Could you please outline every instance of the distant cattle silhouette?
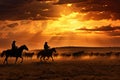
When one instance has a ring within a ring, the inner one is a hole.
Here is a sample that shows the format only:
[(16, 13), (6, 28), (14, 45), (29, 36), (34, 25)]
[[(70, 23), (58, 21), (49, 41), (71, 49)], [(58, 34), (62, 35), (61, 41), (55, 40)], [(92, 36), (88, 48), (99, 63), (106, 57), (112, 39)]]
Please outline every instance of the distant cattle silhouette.
[(32, 58), (34, 56), (34, 52), (30, 53), (24, 53), (24, 56), (28, 58)]
[(89, 55), (89, 56), (93, 56), (94, 54), (92, 51)]
[(101, 53), (100, 56), (103, 57), (106, 55), (103, 53)]
[(84, 54), (84, 51), (80, 51), (78, 52), (72, 53), (73, 58), (74, 57), (78, 57)]
[(56, 52), (56, 49), (54, 48), (49, 49), (47, 52), (44, 50), (43, 50), (39, 52), (38, 51), (37, 58), (40, 58), (41, 62), (43, 58), (44, 61), (47, 61), (45, 59), (47, 56), (48, 60), (50, 56), (53, 62), (54, 61), (53, 57), (51, 56), (53, 56), (53, 52), (57, 53)]
[(120, 56), (120, 52), (116, 52), (115, 55), (116, 56), (120, 57), (118, 56)]
[(97, 52), (95, 53), (91, 52), (89, 56), (101, 56), (103, 57), (107, 54)]
[(91, 52), (90, 55), (91, 56), (99, 56), (101, 54), (97, 52), (95, 53)]
[(65, 53), (61, 53), (61, 56), (66, 57), (70, 57), (71, 55), (72, 54)]
[(99, 56), (99, 53), (97, 52), (93, 54), (95, 55), (93, 56)]
[(111, 56), (113, 52), (108, 52), (107, 51), (106, 56)]
[(56, 53), (55, 52), (54, 57), (56, 57), (60, 54)]
[(5, 55), (6, 56), (5, 59), (3, 63), (8, 63), (8, 57), (16, 57), (15, 64), (20, 56), (21, 60), (22, 58), (21, 62), (22, 64), (23, 60), (22, 54), (23, 50), (28, 50), (28, 49), (26, 45), (23, 45), (21, 46), (17, 49), (15, 53), (12, 53), (14, 52), (10, 49), (6, 50), (1, 53), (1, 57), (3, 57)]

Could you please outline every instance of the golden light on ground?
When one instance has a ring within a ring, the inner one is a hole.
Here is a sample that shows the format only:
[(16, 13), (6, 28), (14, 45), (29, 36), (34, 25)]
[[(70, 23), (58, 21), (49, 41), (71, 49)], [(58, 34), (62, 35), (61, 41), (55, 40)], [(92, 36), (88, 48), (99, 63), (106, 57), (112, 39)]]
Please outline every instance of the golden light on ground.
[(73, 5), (71, 4), (67, 4), (68, 7), (71, 7)]
[(95, 56), (91, 56), (93, 57), (89, 56), (83, 56), (79, 58), (82, 60), (92, 60), (98, 58)]

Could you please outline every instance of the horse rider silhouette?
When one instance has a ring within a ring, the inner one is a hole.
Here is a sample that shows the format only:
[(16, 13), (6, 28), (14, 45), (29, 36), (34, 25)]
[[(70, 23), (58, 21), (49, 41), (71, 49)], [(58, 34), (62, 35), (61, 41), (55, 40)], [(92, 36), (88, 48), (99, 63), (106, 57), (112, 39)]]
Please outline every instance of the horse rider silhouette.
[(45, 53), (47, 53), (50, 47), (48, 46), (47, 42), (45, 42), (44, 47)]
[(16, 43), (15, 39), (12, 43), (12, 49), (13, 53), (15, 53), (17, 49), (17, 47), (15, 43)]

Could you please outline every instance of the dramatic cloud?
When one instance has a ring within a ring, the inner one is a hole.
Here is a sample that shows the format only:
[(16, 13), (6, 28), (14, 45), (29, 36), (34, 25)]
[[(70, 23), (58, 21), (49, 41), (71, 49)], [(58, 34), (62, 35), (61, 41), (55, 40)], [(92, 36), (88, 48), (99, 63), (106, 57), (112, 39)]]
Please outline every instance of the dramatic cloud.
[(91, 31), (111, 31), (120, 30), (120, 26), (117, 26), (113, 27), (110, 25), (106, 26), (102, 26), (97, 28), (97, 27), (93, 29), (81, 28), (76, 30), (80, 30)]
[[(87, 2), (81, 3), (76, 4), (76, 9), (77, 7), (79, 11), (83, 12), (87, 12), (91, 14), (90, 16), (95, 18), (92, 19), (97, 19), (94, 17), (101, 17), (103, 19), (120, 19), (120, 14), (119, 16), (120, 10), (120, 6), (119, 8), (120, 0), (88, 0)], [(93, 15), (90, 13), (95, 13)]]
[(97, 27), (92, 29), (84, 28), (76, 29), (78, 30), (90, 32), (95, 32), (97, 34), (106, 34), (110, 36), (120, 36), (120, 26), (114, 26), (114, 27), (110, 25), (106, 26)]
[(34, 0), (18, 0), (20, 1), (16, 0), (0, 0), (0, 4), (4, 4), (2, 5), (6, 4), (6, 5), (10, 4), (8, 5), (15, 4), (22, 4), (27, 3), (32, 1)]
[(119, 16), (120, 10), (120, 6), (119, 8), (120, 1), (118, 0), (98, 0), (100, 1), (96, 0), (22, 0), (18, 1), (14, 0), (1, 0), (0, 3), (0, 20), (29, 20), (27, 19), (36, 20), (43, 20), (56, 19), (61, 16), (61, 13), (69, 13), (73, 11), (74, 12), (84, 13), (87, 15), (84, 15), (84, 19), (87, 20), (94, 19), (92, 20), (108, 19), (112, 19), (117, 20), (115, 19), (120, 19), (120, 14)]
[(43, 48), (44, 41), (48, 41), (50, 45), (55, 46), (70, 46), (74, 45), (81, 46), (120, 46), (120, 42), (118, 45), (118, 43), (120, 39), (120, 10), (119, 3), (120, 5), (120, 0), (0, 0), (0, 40), (1, 46), (0, 44), (0, 49), (8, 48), (12, 47), (10, 46), (12, 41), (12, 40), (16, 40), (18, 45), (27, 44), (31, 49), (36, 48)]
[(46, 17), (54, 16), (58, 16), (57, 14), (53, 14), (57, 11), (51, 4), (45, 3), (39, 3), (39, 1), (31, 0), (22, 0), (18, 1), (14, 0), (8, 0), (4, 1), (1, 1), (0, 4), (1, 2), (0, 7), (0, 13), (1, 11), (0, 16), (1, 14), (0, 20), (22, 20), (35, 19), (44, 20), (49, 19)]
[(75, 3), (84, 2), (88, 0), (60, 0), (55, 4), (62, 4)]

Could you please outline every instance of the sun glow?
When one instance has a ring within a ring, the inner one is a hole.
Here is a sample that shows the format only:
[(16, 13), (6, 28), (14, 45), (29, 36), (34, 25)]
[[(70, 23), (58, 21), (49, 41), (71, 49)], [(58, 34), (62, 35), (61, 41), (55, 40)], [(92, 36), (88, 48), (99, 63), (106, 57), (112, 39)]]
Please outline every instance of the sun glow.
[(51, 20), (47, 21), (47, 25), (45, 26), (48, 26), (44, 29), (43, 33), (47, 35), (51, 35), (62, 34), (68, 32), (72, 32), (78, 35), (81, 35), (80, 33), (85, 33), (83, 34), (82, 35), (86, 35), (91, 37), (95, 35), (99, 35), (95, 33), (97, 32), (84, 31), (80, 30), (77, 29), (84, 28), (93, 29), (93, 28), (105, 25), (109, 25), (109, 24), (114, 22), (115, 21), (107, 20), (101, 20), (97, 21), (93, 20), (86, 20), (88, 21), (82, 20), (82, 17), (87, 14), (77, 12), (73, 12), (68, 15), (62, 14), (61, 13), (61, 17), (60, 17), (56, 20)]
[[(20, 35), (17, 33), (28, 33), (26, 34), (22, 34), (27, 36), (23, 37), (26, 40), (32, 39), (35, 43), (37, 41), (40, 43), (34, 44), (39, 47), (43, 47), (44, 46), (40, 44), (43, 44), (45, 40), (49, 42), (51, 46), (84, 46), (101, 46), (101, 43), (105, 45), (106, 44), (110, 44), (110, 42), (106, 40), (109, 39), (111, 39), (108, 35), (103, 32), (97, 31), (98, 32), (93, 31), (79, 30), (82, 28), (93, 29), (97, 27), (105, 26), (111, 24), (113, 26), (118, 26), (120, 21), (106, 20), (107, 19), (103, 20), (82, 20), (85, 15), (88, 15), (83, 13), (77, 12), (73, 12), (67, 15), (65, 14), (61, 14), (61, 15), (62, 16), (55, 20), (48, 20), (40, 21), (42, 20), (36, 21), (15, 21), (17, 22), (19, 27), (15, 27), (14, 30), (15, 30), (14, 33)], [(106, 39), (105, 42), (103, 41), (103, 37), (107, 38)], [(10, 29), (9, 32), (11, 31), (13, 34), (13, 30)], [(8, 21), (7, 21), (7, 23), (13, 23)], [(7, 37), (7, 35), (2, 36), (5, 37)], [(85, 59), (88, 58), (90, 57), (85, 57)]]
[[(6, 28), (0, 31), (3, 33), (5, 33), (0, 36), (3, 38), (8, 38), (11, 34), (15, 34), (18, 36), (17, 39), (18, 41), (28, 41), (23, 43), (29, 43), (27, 44), (30, 45), (36, 45), (35, 47), (31, 46), (31, 48), (39, 48), (39, 47), (43, 48), (43, 45), (44, 41), (48, 41), (50, 45), (54, 47), (59, 46), (87, 46), (102, 46), (103, 44), (109, 46), (109, 44), (111, 45), (109, 40), (113, 38), (112, 37), (108, 35), (104, 32), (96, 31), (98, 32), (90, 31), (79, 30), (80, 28), (95, 29), (93, 28), (98, 27), (105, 26), (111, 24), (113, 26), (119, 26), (120, 24), (120, 20), (116, 20), (118, 21), (103, 19), (105, 20), (86, 20), (88, 21), (82, 20), (81, 21), (82, 13), (74, 12), (72, 14), (66, 15), (62, 14), (58, 19), (54, 20), (48, 20), (40, 21), (42, 20), (36, 21), (31, 21), (33, 20), (27, 21), (29, 20), (21, 21), (15, 21), (13, 22), (18, 24), (18, 26), (12, 29), (9, 27), (4, 27)], [(11, 21), (5, 21), (5, 23), (10, 24), (14, 23)], [(16, 36), (14, 35), (13, 38), (14, 40)], [(116, 46), (118, 44), (117, 42)], [(14, 29), (14, 33), (13, 31)], [(103, 39), (104, 37), (104, 41)], [(22, 43), (24, 42), (20, 42)], [(86, 58), (88, 58), (87, 56)], [(9, 32), (8, 31), (9, 29)]]
[[(52, 24), (49, 24), (49, 28), (48, 26), (45, 32), (49, 32), (46, 34), (52, 34), (50, 33), (54, 34), (53, 33), (57, 34), (58, 33), (62, 33), (70, 31), (70, 32), (74, 32), (76, 29), (77, 28), (81, 26), (80, 23), (81, 23), (77, 18), (77, 16), (80, 14), (78, 12), (74, 12), (68, 15), (61, 14), (61, 17), (57, 19), (59, 20), (49, 22)], [(53, 30), (52, 31), (52, 32), (49, 31)]]
[[(87, 0), (88, 1), (80, 0), (53, 0), (35, 0), (29, 2), (30, 4), (22, 2), (26, 5), (22, 6), (17, 6), (16, 8), (12, 9), (13, 13), (9, 14), (6, 13), (10, 10), (5, 8), (5, 11), (1, 12), (7, 14), (1, 14), (0, 27), (0, 33), (1, 49), (4, 45), (4, 47), (9, 46), (9, 45), (12, 40), (17, 40), (18, 44), (22, 44), (24, 43), (32, 48), (43, 48), (43, 45), (46, 40), (50, 45), (51, 46), (55, 47), (64, 46), (88, 46), (92, 47), (97, 46), (109, 46), (107, 47), (114, 46), (119, 46), (120, 36), (120, 21), (119, 16), (116, 11), (118, 8), (117, 6), (109, 4), (109, 2), (102, 5), (100, 3), (100, 5), (95, 2), (97, 4), (93, 4), (94, 2), (93, 0), (92, 4)], [(107, 8), (109, 9), (112, 5), (116, 10), (108, 11), (103, 10)], [(24, 9), (26, 9), (21, 13), (24, 13), (20, 15), (17, 15), (18, 12), (22, 12), (20, 11)], [(19, 11), (17, 12), (13, 12), (17, 10), (19, 9)], [(85, 59), (89, 58), (90, 57), (85, 57)], [(18, 16), (10, 15), (14, 14)], [(89, 3), (90, 5), (87, 4)]]

